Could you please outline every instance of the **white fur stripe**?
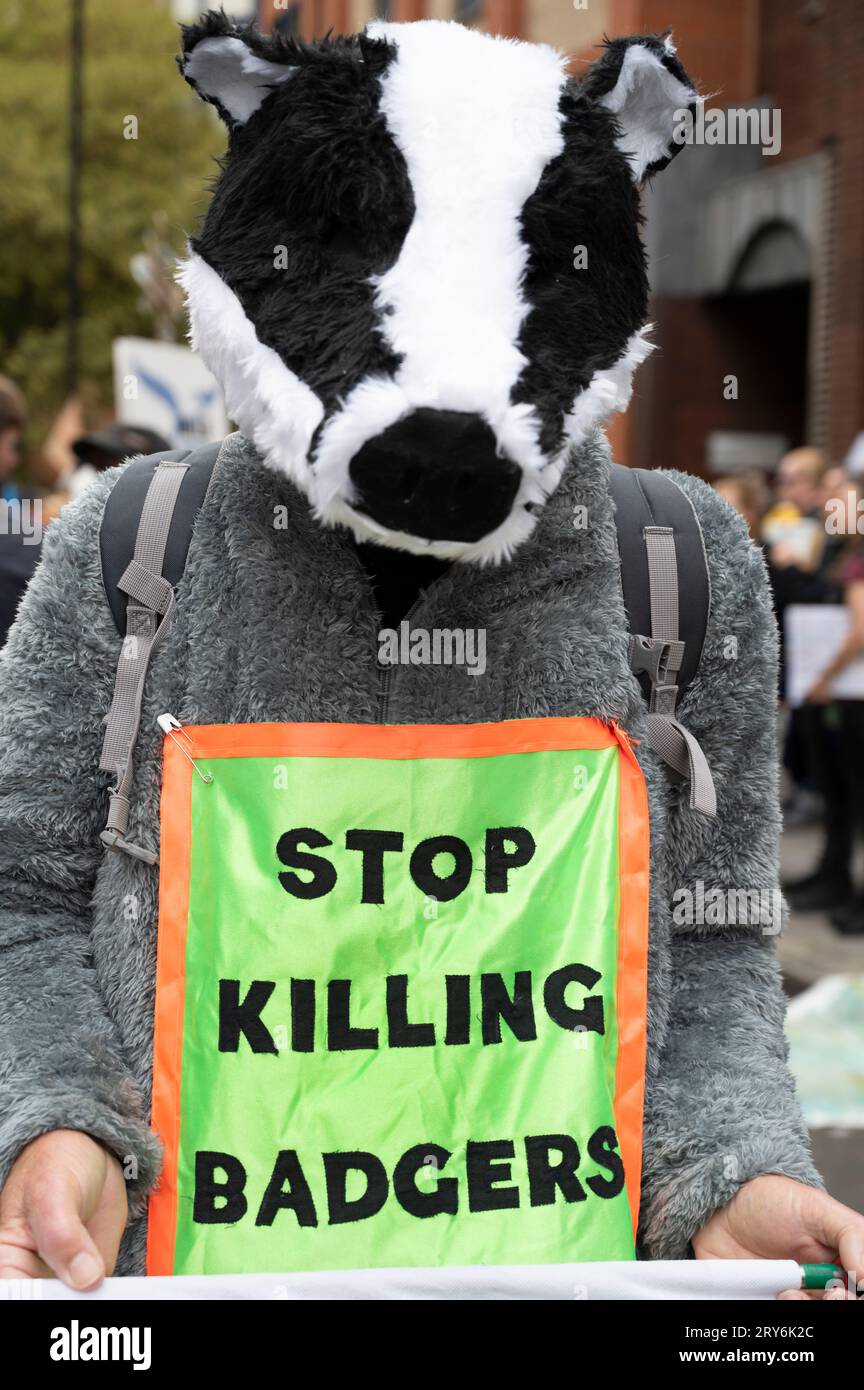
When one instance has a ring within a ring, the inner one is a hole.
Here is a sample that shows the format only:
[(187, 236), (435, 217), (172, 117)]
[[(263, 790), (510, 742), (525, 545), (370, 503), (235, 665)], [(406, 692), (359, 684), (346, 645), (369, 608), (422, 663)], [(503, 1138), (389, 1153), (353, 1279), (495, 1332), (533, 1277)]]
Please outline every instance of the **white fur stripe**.
[(185, 290), (189, 312), (191, 342), (221, 386), (228, 415), (235, 421), (243, 434), (253, 442), (266, 463), (277, 472), (285, 473), (308, 494), (308, 456), (312, 435), (323, 417), (323, 404), (314, 392), (285, 366), (278, 354), (260, 341), (238, 298), (223, 280), (198, 254), (191, 253), (178, 269), (177, 279)]
[[(439, 20), (405, 25), (372, 22), (366, 32), (395, 45), (396, 55), (382, 78), (380, 109), (406, 162), (416, 213), (395, 264), (375, 281), (381, 332), (402, 361), (394, 379), (372, 378), (360, 383), (325, 427), (316, 453), (314, 494), (317, 512), (324, 519), (345, 520), (352, 496), (348, 472), (351, 457), (369, 440), (416, 408), (426, 407), (478, 413), (491, 426), (501, 451), (522, 467), (524, 477), (502, 545), (507, 549), (531, 527), (525, 504), (545, 500), (550, 463), (539, 446), (539, 419), (531, 406), (511, 403), (511, 393), (527, 361), (517, 342), (530, 307), (521, 290), (529, 252), (522, 234), (520, 217), (547, 164), (564, 149), (559, 100), (566, 77), (564, 56), (548, 46), (519, 44)], [(449, 543), (431, 547), (419, 541), (416, 547), (448, 555), (466, 550)]]
[(559, 102), (565, 75), (562, 55), (547, 46), (516, 44), (439, 20), (405, 25), (373, 23), (367, 32), (395, 44), (397, 55), (383, 76), (380, 108), (405, 161), (417, 211), (396, 263), (378, 280), (378, 302), (384, 312), (382, 330), (395, 352), (405, 357), (397, 381), (414, 402), (483, 414), (493, 428), (509, 406), (510, 393), (527, 361), (516, 345), (529, 308), (521, 287), (529, 253), (519, 224), (523, 205), (535, 190), (546, 165), (564, 149)]
[(632, 381), (635, 370), (654, 350), (654, 345), (646, 339), (652, 328), (650, 324), (631, 336), (621, 357), (609, 368), (595, 372), (587, 388), (578, 394), (565, 420), (565, 432), (570, 445), (578, 445), (591, 429), (602, 423), (610, 414), (627, 410), (632, 394)]

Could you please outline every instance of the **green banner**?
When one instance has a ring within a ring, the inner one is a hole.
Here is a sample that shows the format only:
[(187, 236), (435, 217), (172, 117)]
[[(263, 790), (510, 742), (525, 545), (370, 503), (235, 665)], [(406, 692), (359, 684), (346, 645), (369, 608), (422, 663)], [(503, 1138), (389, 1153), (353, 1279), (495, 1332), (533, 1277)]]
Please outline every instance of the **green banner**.
[(617, 1050), (619, 747), (586, 751), (547, 751), (471, 757), (205, 757), (211, 784), (191, 776), (191, 856), (185, 953), (174, 1272), (186, 1274), (402, 1266), (537, 1263), (634, 1258), (633, 1238), (614, 1110)]

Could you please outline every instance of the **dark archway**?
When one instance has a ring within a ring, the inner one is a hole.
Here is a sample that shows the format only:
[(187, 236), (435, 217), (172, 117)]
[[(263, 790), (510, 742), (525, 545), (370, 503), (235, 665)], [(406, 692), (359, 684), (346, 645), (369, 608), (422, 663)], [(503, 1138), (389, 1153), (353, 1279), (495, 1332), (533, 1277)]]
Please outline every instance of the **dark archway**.
[(807, 442), (807, 405), (809, 397), (809, 355), (811, 299), (811, 251), (798, 229), (786, 222), (776, 221), (765, 224), (754, 233), (737, 260), (726, 294), (706, 300), (709, 316), (728, 345), (748, 394), (748, 428), (784, 435), (792, 447)]

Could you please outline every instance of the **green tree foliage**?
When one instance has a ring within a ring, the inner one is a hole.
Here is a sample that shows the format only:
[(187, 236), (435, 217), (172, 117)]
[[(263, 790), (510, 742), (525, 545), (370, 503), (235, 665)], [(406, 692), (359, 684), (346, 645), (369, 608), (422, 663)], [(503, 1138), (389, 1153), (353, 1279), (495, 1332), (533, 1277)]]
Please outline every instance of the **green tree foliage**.
[[(118, 334), (152, 335), (152, 321), (141, 306), (141, 293), (130, 273), (130, 258), (141, 249), (156, 219), (164, 218), (169, 236), (179, 253), (205, 206), (214, 157), (224, 146), (224, 131), (210, 109), (203, 106), (179, 76), (174, 59), (179, 46), (177, 26), (164, 0), (85, 0), (85, 27), (81, 285), (82, 289), (81, 368), (85, 399), (98, 411), (111, 406), (111, 342)], [(0, 331), (0, 371), (14, 378), (26, 393), (33, 420), (30, 443), (39, 442), (65, 395), (65, 317), (67, 301), (68, 172), (70, 47), (68, 0), (5, 0), (0, 10)]]

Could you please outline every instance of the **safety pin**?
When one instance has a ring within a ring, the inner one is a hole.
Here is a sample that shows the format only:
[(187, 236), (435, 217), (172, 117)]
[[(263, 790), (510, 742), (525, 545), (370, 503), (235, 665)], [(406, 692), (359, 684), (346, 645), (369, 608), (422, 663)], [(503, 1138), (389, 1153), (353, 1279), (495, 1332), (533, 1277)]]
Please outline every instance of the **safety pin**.
[(171, 738), (184, 756), (188, 759), (199, 778), (206, 784), (212, 783), (213, 779), (211, 774), (201, 770), (187, 748), (181, 740), (185, 740), (187, 745), (192, 746), (192, 739), (185, 731), (181, 723), (171, 713), (166, 713), (157, 717), (157, 723), (165, 735)]

